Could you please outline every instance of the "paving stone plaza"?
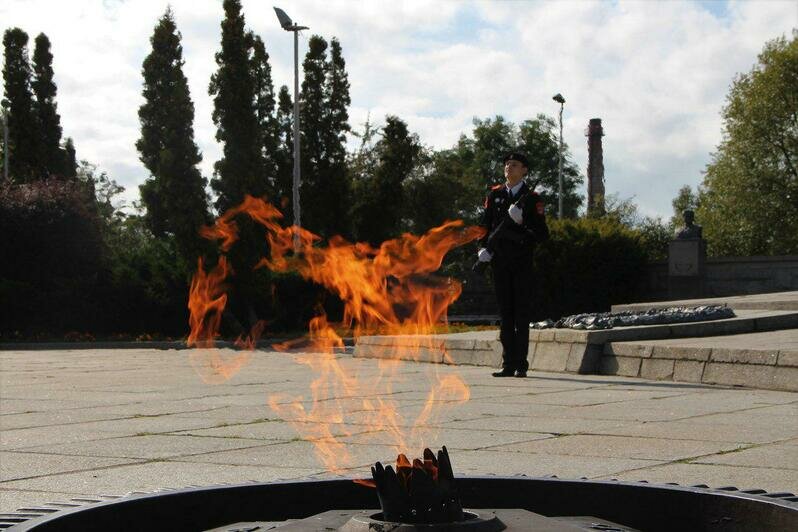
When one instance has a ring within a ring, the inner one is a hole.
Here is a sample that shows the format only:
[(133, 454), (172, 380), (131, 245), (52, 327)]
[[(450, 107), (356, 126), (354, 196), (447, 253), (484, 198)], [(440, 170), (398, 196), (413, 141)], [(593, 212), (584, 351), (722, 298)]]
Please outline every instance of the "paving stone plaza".
[[(313, 445), (302, 440), (287, 415), (278, 416), (268, 405), (268, 397), (278, 391), (310, 397), (309, 384), (317, 375), (293, 355), (260, 349), (240, 372), (222, 384), (205, 384), (191, 367), (188, 351), (147, 349), (0, 351), (0, 511), (7, 512), (22, 506), (79, 497), (214, 484), (330, 476), (313, 451)], [(577, 478), (643, 480), (798, 492), (798, 393), (738, 388), (618, 376), (533, 372), (525, 379), (494, 379), (486, 366), (452, 366), (402, 361), (389, 399), (396, 401), (406, 419), (413, 419), (423, 406), (428, 390), (430, 372), (459, 374), (470, 387), (471, 399), (465, 404), (448, 409), (427, 422), (430, 446), (448, 445), (456, 474), (543, 475)], [(393, 449), (355, 412), (333, 428), (345, 441), (354, 461), (344, 476), (367, 477), (370, 463), (395, 459)], [(339, 361), (351, 374), (365, 380), (378, 374), (379, 360), (342, 354)]]

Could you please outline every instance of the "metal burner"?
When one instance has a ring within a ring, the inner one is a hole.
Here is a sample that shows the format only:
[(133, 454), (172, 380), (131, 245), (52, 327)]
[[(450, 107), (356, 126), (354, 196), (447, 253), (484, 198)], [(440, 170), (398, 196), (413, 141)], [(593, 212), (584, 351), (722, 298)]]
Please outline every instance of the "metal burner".
[[(798, 531), (798, 497), (790, 493), (769, 493), (763, 490), (740, 490), (730, 487), (710, 489), (705, 486), (658, 485), (639, 482), (573, 480), (551, 477), (533, 478), (519, 477), (457, 477), (457, 490), (465, 510), (489, 519), (493, 513), (506, 526), (505, 530), (559, 530), (551, 527), (571, 525), (571, 529), (615, 531), (637, 530), (670, 532), (677, 530), (747, 531)], [(156, 530), (193, 532), (220, 528), (226, 531), (290, 531), (288, 526), (329, 513), (347, 514), (341, 528), (354, 517), (375, 519), (380, 513), (374, 491), (349, 479), (258, 483), (162, 491), (111, 499), (40, 505), (0, 516), (0, 528), (11, 532), (26, 531), (91, 532)], [(455, 530), (470, 520), (454, 524), (413, 524), (414, 530)], [(372, 530), (393, 531), (404, 525), (380, 520)], [(506, 515), (517, 511), (527, 520), (519, 524)], [(554, 520), (547, 523), (535, 520), (543, 516)]]

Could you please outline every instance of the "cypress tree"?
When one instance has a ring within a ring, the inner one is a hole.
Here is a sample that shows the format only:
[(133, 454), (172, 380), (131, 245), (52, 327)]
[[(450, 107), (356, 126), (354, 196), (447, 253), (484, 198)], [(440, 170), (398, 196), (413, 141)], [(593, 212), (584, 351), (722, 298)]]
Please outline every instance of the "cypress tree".
[(198, 228), (209, 220), (205, 181), (197, 167), (202, 158), (194, 141), (194, 107), (190, 97), (187, 80), (183, 72), (181, 35), (177, 30), (172, 11), (169, 7), (158, 23), (150, 40), (153, 49), (143, 62), (142, 72), (144, 80), (143, 94), (145, 102), (139, 109), (141, 136), (136, 143), (141, 160), (151, 175), (140, 188), (142, 200), (147, 210), (145, 220), (151, 231), (160, 238), (169, 233), (174, 236), (178, 249), (188, 265), (193, 264), (202, 247), (202, 242), (198, 235)]
[(67, 137), (64, 144), (64, 155), (65, 159), (64, 168), (64, 178), (76, 178), (78, 166), (76, 156), (76, 152), (72, 137)]
[(352, 130), (348, 122), (348, 107), (351, 102), (349, 91), (350, 86), (340, 43), (337, 39), (333, 38), (330, 43), (330, 58), (326, 66), (324, 123), (322, 128), (325, 155), (322, 179), (323, 196), (327, 199), (325, 226), (331, 234), (349, 235), (351, 228), (349, 216), (349, 206), (351, 202), (351, 185), (346, 163), (346, 133)]
[(345, 144), (346, 140), (345, 134), (351, 130), (348, 120), (348, 107), (351, 102), (349, 91), (350, 85), (345, 67), (345, 61), (342, 55), (341, 45), (337, 39), (333, 38), (330, 44), (330, 59), (326, 66), (326, 77), (325, 90), (326, 104), (325, 121), (323, 129), (326, 155), (331, 164), (344, 164), (346, 156)]
[(268, 184), (262, 173), (263, 167), (259, 129), (255, 106), (256, 87), (252, 74), (249, 54), (252, 43), (252, 36), (245, 32), (245, 22), (239, 0), (225, 0), (223, 4), (225, 15), (222, 25), (221, 50), (216, 54), (217, 72), (212, 75), (208, 93), (214, 97), (213, 121), (217, 128), (216, 139), (223, 144), (223, 157), (215, 163), (215, 175), (210, 184), (218, 196), (216, 206), (221, 212), (240, 203), (246, 194), (261, 196), (268, 192)]
[(4, 52), (4, 66), (3, 73), (5, 97), (1, 103), (8, 113), (9, 145), (9, 175), (19, 182), (30, 182), (39, 178), (41, 173), (38, 161), (38, 134), (37, 121), (34, 113), (31, 86), (31, 68), (28, 57), (28, 35), (20, 28), (12, 28), (5, 31), (3, 40)]
[(301, 193), (302, 221), (303, 227), (323, 236), (330, 236), (324, 222), (328, 220), (326, 211), (329, 206), (323, 183), (325, 169), (325, 141), (327, 137), (324, 131), (326, 119), (325, 114), (325, 84), (327, 65), (327, 43), (321, 36), (313, 35), (309, 41), (309, 48), (303, 63), (304, 75), (300, 96), (301, 167), (302, 175)]
[[(225, 0), (223, 4), (225, 16), (221, 24), (221, 48), (215, 55), (218, 68), (211, 78), (209, 94), (214, 97), (213, 121), (217, 127), (216, 139), (223, 144), (223, 157), (215, 163), (215, 170), (211, 185), (218, 196), (215, 205), (220, 212), (240, 204), (246, 194), (258, 197), (271, 196), (273, 176), (265, 175), (264, 146), (261, 122), (268, 123), (273, 104), (273, 92), (265, 49), (259, 39), (246, 30), (240, 0)], [(236, 274), (232, 281), (229, 310), (243, 323), (253, 327), (259, 314), (267, 312), (270, 299), (269, 271), (264, 268), (253, 271), (254, 266), (266, 252), (262, 227), (256, 224), (246, 215), (235, 218), (239, 228), (239, 239), (227, 255)], [(268, 102), (271, 91), (272, 103)]]
[(278, 137), (277, 141), (276, 164), (277, 178), (275, 195), (279, 198), (280, 208), (284, 214), (286, 221), (290, 226), (293, 222), (293, 208), (292, 204), (293, 194), (292, 190), (293, 182), (293, 103), (287, 86), (283, 85), (279, 91), (276, 117)]
[(57, 89), (53, 79), (51, 44), (47, 36), (42, 32), (36, 37), (33, 58), (33, 64), (34, 78), (32, 86), (36, 99), (34, 106), (35, 113), (38, 120), (40, 136), (38, 146), (39, 150), (38, 161), (45, 178), (54, 175), (65, 178), (66, 170), (66, 153), (60, 148), (62, 130), (55, 100)]
[(250, 32), (251, 45), (251, 72), (255, 87), (254, 98), (254, 107), (257, 120), (261, 145), (261, 154), (263, 166), (261, 174), (268, 184), (269, 199), (278, 200), (274, 196), (276, 187), (277, 173), (277, 155), (279, 139), (278, 125), (275, 115), (275, 97), (268, 54), (261, 38)]
[(347, 108), (350, 103), (349, 84), (340, 44), (337, 39), (331, 40), (329, 61), (327, 53), (328, 44), (322, 37), (315, 35), (309, 39), (309, 48), (303, 64), (304, 76), (301, 94), (301, 116), (302, 154), (302, 226), (324, 237), (329, 237), (338, 234), (349, 236), (351, 229), (349, 213), (351, 201), (351, 185), (346, 163), (345, 133), (350, 131)]

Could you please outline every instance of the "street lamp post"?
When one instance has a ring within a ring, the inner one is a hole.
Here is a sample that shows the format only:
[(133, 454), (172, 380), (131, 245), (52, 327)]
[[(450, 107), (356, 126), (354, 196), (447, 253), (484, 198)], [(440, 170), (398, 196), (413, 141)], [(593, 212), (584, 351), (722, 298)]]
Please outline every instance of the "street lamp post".
[(562, 118), (565, 99), (560, 93), (555, 94), (552, 99), (560, 104), (559, 119), (560, 134), (559, 141), (559, 155), (558, 178), (558, 219), (563, 219), (563, 131)]
[(301, 227), (300, 199), (300, 183), (301, 179), (300, 164), (299, 104), (298, 63), (298, 32), (309, 27), (300, 26), (292, 21), (290, 17), (280, 8), (274, 7), (275, 12), (280, 23), (283, 29), (294, 33), (294, 69), (295, 77), (294, 81), (293, 140), (294, 161), (293, 170), (293, 184), (292, 188), (294, 220), (294, 224), (297, 230), (294, 234), (294, 250), (297, 254), (300, 249), (300, 237), (298, 229)]

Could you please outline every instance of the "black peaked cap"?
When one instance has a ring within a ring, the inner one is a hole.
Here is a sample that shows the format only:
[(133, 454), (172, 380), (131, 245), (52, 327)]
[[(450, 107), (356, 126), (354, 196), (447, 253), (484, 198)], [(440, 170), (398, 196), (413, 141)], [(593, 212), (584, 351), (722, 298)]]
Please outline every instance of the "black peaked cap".
[(529, 168), (529, 163), (527, 157), (522, 153), (517, 151), (513, 151), (506, 154), (503, 160), (504, 165), (511, 160), (517, 161), (523, 164), (525, 167)]

